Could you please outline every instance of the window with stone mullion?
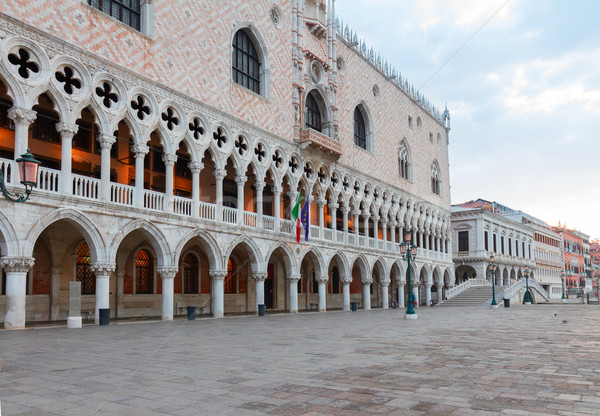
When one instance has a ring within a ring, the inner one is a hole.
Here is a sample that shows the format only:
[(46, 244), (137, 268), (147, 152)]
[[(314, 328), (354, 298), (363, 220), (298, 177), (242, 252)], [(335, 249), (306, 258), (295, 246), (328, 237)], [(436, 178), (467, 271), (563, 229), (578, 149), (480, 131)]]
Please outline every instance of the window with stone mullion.
[(321, 132), (321, 117), (319, 108), (317, 103), (312, 94), (308, 94), (306, 101), (306, 107), (307, 111), (306, 114), (306, 125), (314, 130)]
[(235, 82), (258, 94), (260, 93), (260, 64), (256, 50), (249, 36), (242, 29), (235, 34), (233, 45), (233, 78)]
[(107, 14), (129, 26), (137, 30), (140, 30), (141, 10), (140, 0), (88, 0), (89, 5)]
[(357, 146), (363, 149), (366, 149), (366, 131), (365, 126), (364, 119), (361, 112), (357, 106), (354, 113), (354, 141)]

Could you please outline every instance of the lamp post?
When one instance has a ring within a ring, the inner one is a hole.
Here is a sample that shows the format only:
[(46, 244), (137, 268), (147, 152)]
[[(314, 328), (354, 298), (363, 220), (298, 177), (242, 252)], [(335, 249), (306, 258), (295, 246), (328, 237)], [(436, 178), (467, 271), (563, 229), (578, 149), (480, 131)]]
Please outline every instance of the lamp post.
[(416, 257), (417, 249), (416, 245), (411, 244), (412, 240), (412, 233), (409, 229), (405, 232), (404, 239), (405, 241), (400, 244), (400, 250), (404, 260), (406, 260), (408, 265), (407, 272), (408, 298), (408, 306), (405, 315), (405, 319), (417, 319), (417, 315), (415, 312), (413, 305), (413, 297), (411, 287), (411, 281), (410, 264), (412, 259), (413, 261)]
[(531, 296), (529, 291), (528, 282), (529, 275), (530, 273), (527, 266), (525, 268), (524, 275), (526, 279), (526, 291), (524, 300), (524, 304), (529, 305), (531, 304)]
[(30, 154), (28, 148), (26, 153), (16, 160), (21, 179), (21, 184), (25, 185), (25, 195), (21, 193), (17, 193), (13, 194), (9, 193), (5, 186), (3, 173), (0, 170), (0, 191), (5, 198), (13, 202), (21, 203), (28, 200), (33, 187), (37, 187), (38, 175), (39, 166), (41, 162), (35, 159), (31, 153)]
[(565, 275), (564, 271), (561, 271), (560, 278), (561, 276), (562, 290), (562, 296), (561, 298), (563, 303), (567, 302), (566, 301), (565, 290)]
[(491, 308), (498, 308), (495, 297), (495, 271), (497, 267), (497, 266), (494, 262), (495, 257), (493, 253), (492, 253), (490, 257), (490, 261), (489, 266), (491, 272), (492, 282), (492, 292), (493, 296), (491, 306)]

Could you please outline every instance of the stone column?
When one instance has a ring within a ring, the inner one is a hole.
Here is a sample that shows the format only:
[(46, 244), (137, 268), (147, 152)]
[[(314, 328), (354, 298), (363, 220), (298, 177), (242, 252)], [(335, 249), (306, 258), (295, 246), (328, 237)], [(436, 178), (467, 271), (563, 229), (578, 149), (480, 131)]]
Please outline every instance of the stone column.
[(274, 227), (275, 231), (280, 232), (281, 204), (281, 197), (282, 187), (278, 185), (274, 185), (272, 189), (273, 193), (274, 211), (273, 215), (274, 217)]
[[(28, 134), (29, 126), (36, 120), (36, 111), (20, 107), (12, 107), (8, 112), (8, 117), (14, 122), (15, 130), (15, 136), (14, 161), (27, 151), (28, 147)], [(13, 183), (17, 184), (20, 183), (20, 174), (17, 169), (14, 173)]]
[(392, 244), (395, 244), (396, 242), (396, 234), (395, 230), (397, 223), (397, 221), (391, 221), (390, 226), (391, 239), (390, 240)]
[(62, 141), (61, 154), (61, 170), (60, 193), (64, 195), (72, 195), (73, 191), (72, 178), (72, 142), (73, 136), (78, 132), (78, 125), (62, 122), (56, 124), (56, 130), (60, 133)]
[(214, 171), (214, 175), (216, 183), (216, 207), (215, 220), (219, 221), (223, 221), (223, 180), (226, 175), (226, 169), (220, 169), (216, 168)]
[(110, 294), (109, 283), (110, 275), (115, 271), (116, 265), (112, 263), (92, 263), (90, 266), (90, 270), (94, 272), (96, 278), (95, 301), (95, 324), (99, 325), (99, 309), (109, 309), (109, 292)]
[(174, 278), (178, 271), (178, 267), (169, 267), (165, 266), (157, 269), (162, 278), (162, 310), (161, 319), (164, 320), (169, 321), (173, 320), (174, 302)]
[(428, 282), (428, 283), (425, 284), (426, 290), (426, 306), (430, 306), (431, 304), (431, 290), (432, 284)]
[(438, 299), (438, 303), (441, 303), (443, 300), (443, 284), (438, 282), (437, 285), (437, 291)]
[(369, 220), (371, 216), (371, 214), (367, 211), (363, 213), (364, 219), (365, 240), (365, 245), (368, 246), (368, 240), (370, 235), (369, 224)]
[(318, 304), (319, 310), (321, 312), (327, 311), (326, 310), (327, 286), (328, 278), (327, 276), (317, 276), (316, 279), (318, 283), (318, 288), (319, 300)]
[(110, 168), (111, 168), (110, 152), (112, 147), (116, 141), (116, 139), (113, 135), (105, 134), (100, 134), (97, 140), (101, 149), (101, 175), (100, 196), (100, 200), (107, 202), (111, 200)]
[(344, 243), (347, 243), (348, 239), (348, 214), (350, 210), (349, 207), (345, 206), (342, 208), (343, 218), (343, 225), (344, 239)]
[(381, 283), (382, 299), (382, 308), (384, 309), (388, 309), (389, 305), (388, 287), (390, 282), (386, 280), (379, 282)]
[(317, 203), (319, 214), (319, 238), (323, 239), (324, 237), (324, 207), (326, 203), (326, 200), (320, 198), (316, 201)]
[(135, 195), (134, 202), (135, 206), (140, 207), (144, 207), (144, 157), (148, 154), (149, 150), (149, 146), (145, 145), (135, 144), (130, 147), (132, 151), (135, 155)]
[(162, 159), (165, 165), (166, 172), (165, 177), (165, 201), (163, 209), (166, 212), (173, 212), (173, 204), (174, 174), (174, 164), (176, 163), (177, 155), (164, 153), (162, 156)]
[(364, 310), (370, 310), (371, 308), (371, 298), (370, 287), (372, 283), (372, 281), (370, 278), (369, 280), (362, 282), (363, 290), (363, 304)]
[(264, 305), (264, 281), (267, 279), (268, 275), (266, 272), (261, 272), (257, 273), (252, 273), (252, 277), (255, 281), (255, 312), (258, 316), (258, 305)]
[(265, 182), (260, 180), (256, 180), (255, 183), (256, 194), (257, 216), (257, 228), (262, 228), (263, 210), (263, 191), (265, 186)]
[(422, 249), (423, 249), (424, 246), (423, 241), (423, 235), (424, 233), (422, 229), (418, 231), (418, 241), (419, 239), (418, 247)]
[(213, 317), (218, 318), (222, 318), (224, 315), (224, 280), (227, 275), (227, 271), (215, 270), (211, 270), (209, 273), (212, 280), (212, 288), (211, 293), (213, 302), (212, 303), (212, 309)]
[(6, 273), (6, 311), (4, 319), (4, 329), (21, 329), (25, 327), (26, 313), (26, 282), (27, 273), (34, 264), (34, 259), (29, 257), (2, 257), (0, 260), (0, 266)]
[(244, 225), (244, 187), (247, 180), (247, 176), (243, 175), (238, 175), (234, 178), (237, 185), (237, 221), (239, 225)]
[(371, 218), (373, 218), (374, 238), (376, 242), (375, 245), (376, 249), (378, 246), (378, 245), (377, 241), (379, 240), (378, 235), (378, 224), (380, 217), (377, 215), (375, 215)]
[(290, 313), (298, 313), (298, 282), (301, 278), (301, 274), (291, 274), (287, 276), (289, 281), (289, 294), (290, 298), (289, 301), (290, 309)]
[(58, 266), (52, 266), (51, 271), (51, 283), (50, 287), (51, 293), (50, 305), (51, 303), (50, 312), (51, 320), (54, 321), (59, 319), (59, 307), (60, 283), (60, 279), (62, 267)]
[(343, 305), (343, 311), (350, 311), (350, 286), (352, 277), (350, 276), (342, 276), (340, 280), (342, 283)]
[(331, 211), (331, 215), (332, 221), (331, 228), (333, 231), (334, 236), (333, 241), (337, 241), (337, 237), (336, 233), (337, 229), (337, 209), (339, 208), (339, 204), (338, 204), (334, 202), (330, 201), (328, 206)]
[(385, 218), (381, 218), (382, 233), (383, 241), (387, 242), (388, 235), (388, 231), (387, 226), (388, 228), (388, 222), (387, 218), (383, 217)]
[(192, 217), (199, 218), (199, 209), (200, 205), (199, 202), (200, 184), (199, 177), (201, 170), (205, 167), (202, 163), (194, 161), (187, 164), (192, 174)]
[(355, 210), (354, 212), (353, 210), (354, 224), (355, 244), (358, 245), (359, 243), (359, 230), (360, 212), (359, 210)]
[(405, 304), (404, 291), (404, 285), (403, 283), (399, 283), (398, 286), (398, 303), (399, 307), (403, 308), (407, 306)]

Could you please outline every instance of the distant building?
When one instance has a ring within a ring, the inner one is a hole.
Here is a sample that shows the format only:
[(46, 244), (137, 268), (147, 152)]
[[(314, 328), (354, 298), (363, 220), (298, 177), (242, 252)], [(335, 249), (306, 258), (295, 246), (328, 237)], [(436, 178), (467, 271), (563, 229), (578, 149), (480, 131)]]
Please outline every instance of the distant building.
[(560, 235), (563, 249), (563, 259), (565, 278), (565, 287), (569, 294), (574, 295), (583, 292), (586, 286), (586, 272), (584, 252), (584, 240), (589, 240), (589, 236), (575, 230), (571, 230), (559, 224), (558, 226), (552, 228)]
[(491, 253), (495, 255), (495, 263), (499, 266), (495, 274), (497, 286), (508, 286), (524, 276), (524, 270), (526, 266), (532, 271), (531, 278), (538, 278), (534, 256), (534, 251), (532, 247), (534, 240), (534, 231), (530, 226), (514, 220), (507, 216), (503, 206), (486, 200), (479, 199), (461, 204), (453, 205), (451, 211), (452, 247), (453, 260), (455, 265), (456, 283), (460, 284), (468, 279), (479, 277), (492, 279), (488, 268)]
[(600, 238), (595, 240), (591, 240), (590, 245), (590, 251), (591, 263), (592, 273), (591, 271), (592, 277), (593, 285), (596, 296), (599, 290), (600, 284)]

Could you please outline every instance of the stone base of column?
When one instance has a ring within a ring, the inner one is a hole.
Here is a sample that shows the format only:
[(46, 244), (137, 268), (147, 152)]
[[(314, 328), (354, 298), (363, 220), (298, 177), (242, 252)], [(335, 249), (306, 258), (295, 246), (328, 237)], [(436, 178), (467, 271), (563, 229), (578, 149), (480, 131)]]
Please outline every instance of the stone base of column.
[(498, 308), (498, 305), (491, 305), (490, 308), (494, 309)]
[(404, 319), (417, 319), (417, 314), (405, 314)]
[(525, 302), (524, 304), (526, 305), (530, 305), (533, 303), (529, 302)]
[(79, 317), (68, 317), (67, 320), (67, 327), (70, 329), (78, 328), (82, 328), (82, 318), (81, 316)]

